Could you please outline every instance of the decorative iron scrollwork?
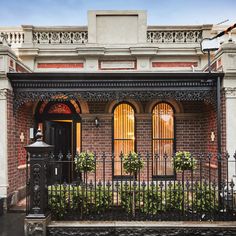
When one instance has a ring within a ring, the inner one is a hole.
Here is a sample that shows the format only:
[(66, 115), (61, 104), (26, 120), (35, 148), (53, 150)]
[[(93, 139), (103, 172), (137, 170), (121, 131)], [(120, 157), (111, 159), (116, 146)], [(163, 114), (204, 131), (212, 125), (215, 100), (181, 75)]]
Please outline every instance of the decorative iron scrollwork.
[(25, 229), (26, 229), (26, 235), (31, 236), (37, 235), (41, 235), (43, 236), (44, 227), (42, 223), (34, 222), (27, 222)]
[(27, 102), (44, 101), (67, 101), (74, 100), (78, 101), (81, 99), (88, 101), (105, 101), (105, 102), (113, 100), (121, 101), (127, 99), (133, 99), (141, 101), (148, 101), (156, 99), (168, 99), (172, 98), (181, 101), (203, 101), (210, 104), (215, 104), (215, 100), (216, 94), (215, 90), (188, 91), (180, 90), (174, 90), (176, 91), (170, 90), (172, 91), (92, 91), (70, 92), (55, 92), (49, 91), (41, 92), (43, 91), (37, 92), (33, 91), (21, 92), (16, 92), (14, 100), (14, 110), (18, 110), (20, 106)]
[(33, 210), (35, 214), (39, 213), (40, 207), (41, 194), (40, 193), (40, 179), (41, 169), (41, 165), (37, 164), (36, 163), (33, 167)]

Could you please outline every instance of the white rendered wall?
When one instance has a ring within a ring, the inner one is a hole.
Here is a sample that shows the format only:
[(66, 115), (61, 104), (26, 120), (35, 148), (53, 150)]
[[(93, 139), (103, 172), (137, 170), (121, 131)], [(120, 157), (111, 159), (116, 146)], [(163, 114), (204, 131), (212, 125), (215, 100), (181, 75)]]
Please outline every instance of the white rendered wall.
[(228, 167), (229, 169), (229, 177), (230, 179), (234, 179), (234, 183), (236, 181), (235, 164), (235, 160), (233, 156), (236, 150), (236, 88), (234, 88), (234, 90), (229, 91), (229, 89), (226, 93), (226, 144), (226, 148), (228, 152), (230, 155), (230, 159), (228, 159), (232, 161), (232, 163), (229, 163)]
[(8, 178), (7, 171), (8, 168), (7, 163), (7, 103), (6, 99), (5, 92), (2, 88), (3, 87), (1, 81), (0, 82), (0, 115), (1, 113), (0, 118), (0, 198), (4, 198), (7, 197)]

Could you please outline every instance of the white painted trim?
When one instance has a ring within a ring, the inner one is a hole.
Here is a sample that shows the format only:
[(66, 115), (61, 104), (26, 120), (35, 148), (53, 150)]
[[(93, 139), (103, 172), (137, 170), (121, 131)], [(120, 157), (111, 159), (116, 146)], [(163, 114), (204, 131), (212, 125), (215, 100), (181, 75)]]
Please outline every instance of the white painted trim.
[(0, 141), (0, 197), (7, 197), (8, 177), (8, 162), (7, 164), (8, 157), (7, 153), (8, 149), (7, 144), (8, 146), (7, 137), (7, 102), (5, 94), (5, 93), (4, 89), (0, 97), (0, 115), (1, 113), (0, 120), (0, 134), (1, 132)]

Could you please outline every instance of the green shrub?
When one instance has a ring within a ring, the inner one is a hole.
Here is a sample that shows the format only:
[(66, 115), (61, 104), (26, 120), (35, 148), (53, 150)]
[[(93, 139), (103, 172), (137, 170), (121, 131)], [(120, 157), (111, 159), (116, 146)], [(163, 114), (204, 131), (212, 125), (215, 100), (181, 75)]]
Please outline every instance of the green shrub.
[(148, 189), (146, 186), (145, 191), (143, 191), (143, 205), (141, 209), (141, 213), (142, 212), (148, 215), (155, 215), (159, 212), (160, 212), (162, 207), (161, 202), (161, 194), (158, 186), (151, 185)]
[(180, 151), (178, 152), (176, 152), (175, 156), (173, 158), (173, 165), (175, 170), (178, 171), (188, 170), (192, 170), (196, 168), (197, 161), (196, 160), (192, 155), (190, 152)]
[(165, 200), (164, 205), (165, 211), (178, 211), (182, 210), (182, 205), (183, 199), (186, 203), (187, 196), (186, 193), (183, 192), (183, 189), (181, 184), (177, 183), (175, 185), (172, 183), (170, 184), (168, 184), (168, 188), (167, 188)]
[(126, 182), (122, 184), (122, 187), (120, 187), (119, 192), (121, 203), (122, 208), (128, 213), (132, 213), (135, 209), (135, 208), (139, 207), (140, 203), (142, 200), (143, 193), (142, 192), (140, 188), (140, 192), (137, 186), (133, 186), (132, 182), (131, 185), (127, 182)]
[[(181, 182), (170, 182), (164, 186), (160, 181), (158, 185), (152, 182), (147, 186), (145, 182), (138, 186), (136, 182), (129, 182), (127, 181), (122, 183), (115, 192), (119, 195), (117, 197), (120, 201), (120, 205), (126, 212), (135, 216), (137, 211), (149, 216), (153, 216), (163, 212), (181, 212), (183, 211), (187, 213), (210, 213), (216, 211), (218, 208), (218, 197), (216, 189), (205, 181), (201, 184), (197, 182), (187, 188), (185, 182), (185, 187), (183, 192), (183, 187)], [(67, 215), (72, 212), (76, 213), (79, 216), (87, 215), (92, 216), (105, 213), (110, 207), (117, 203), (113, 202), (112, 193), (112, 188), (102, 186), (102, 184), (97, 184), (96, 189), (94, 185), (88, 184), (86, 187), (84, 184), (79, 186), (69, 185), (54, 185), (48, 187), (48, 192), (49, 206), (53, 216), (57, 219), (62, 219)]]
[(67, 214), (68, 210), (69, 203), (68, 200), (69, 199), (68, 195), (68, 191), (64, 185), (54, 185), (52, 186), (48, 186), (48, 200), (49, 208), (52, 213), (57, 219), (61, 219)]
[(141, 170), (144, 166), (144, 162), (140, 156), (135, 152), (130, 152), (130, 154), (129, 155), (125, 155), (124, 158), (123, 163), (123, 167), (126, 173), (129, 174), (133, 175), (133, 176), (137, 174), (137, 172)]
[(212, 212), (218, 210), (218, 197), (217, 192), (210, 184), (210, 186), (205, 182), (201, 183), (203, 184), (197, 183), (196, 183), (194, 187), (194, 191), (193, 198), (191, 206), (194, 212)]
[(74, 163), (75, 161), (75, 170), (78, 172), (93, 172), (95, 171), (96, 163), (95, 157), (94, 153), (90, 152), (81, 152), (79, 155), (78, 152), (75, 156)]
[(87, 187), (83, 186), (63, 185), (54, 185), (48, 187), (48, 191), (49, 207), (54, 217), (58, 219), (61, 219), (70, 212), (74, 211), (81, 215), (87, 214), (85, 215), (99, 214), (105, 211), (109, 208), (112, 203), (112, 194), (111, 190), (106, 187), (99, 185), (95, 188), (88, 185)]

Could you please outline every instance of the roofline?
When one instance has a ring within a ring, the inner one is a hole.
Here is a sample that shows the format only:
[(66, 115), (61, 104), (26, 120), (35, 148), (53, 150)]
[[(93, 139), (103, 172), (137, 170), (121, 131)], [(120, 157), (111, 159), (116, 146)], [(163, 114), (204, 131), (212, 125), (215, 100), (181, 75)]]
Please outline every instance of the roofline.
[(32, 80), (45, 80), (49, 79), (62, 80), (82, 80), (86, 79), (105, 80), (103, 79), (110, 80), (114, 79), (119, 80), (135, 80), (139, 79), (148, 80), (152, 79), (165, 80), (174, 80), (179, 79), (183, 80), (194, 79), (217, 79), (218, 77), (223, 78), (225, 73), (221, 72), (210, 72), (212, 73), (206, 72), (98, 72), (68, 73), (62, 72), (58, 73), (57, 71), (56, 73), (48, 72), (50, 73), (43, 72), (39, 73), (7, 73), (7, 77), (8, 77), (10, 81), (18, 80), (25, 80), (23, 81)]

